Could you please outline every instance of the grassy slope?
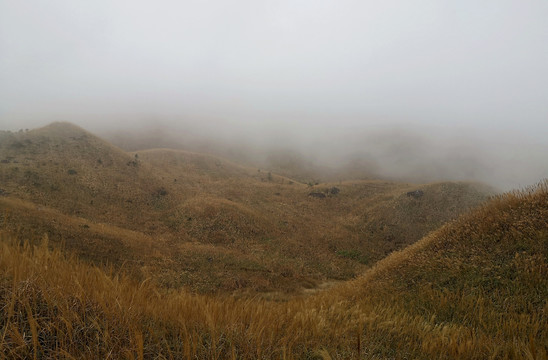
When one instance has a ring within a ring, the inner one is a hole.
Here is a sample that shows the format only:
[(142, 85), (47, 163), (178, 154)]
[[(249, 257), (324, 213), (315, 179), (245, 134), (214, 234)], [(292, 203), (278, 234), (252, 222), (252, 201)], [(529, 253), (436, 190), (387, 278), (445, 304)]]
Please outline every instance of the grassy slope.
[(311, 297), (276, 303), (259, 300), (237, 300), (231, 297), (204, 297), (179, 292), (161, 293), (150, 282), (134, 283), (128, 278), (106, 274), (74, 259), (65, 259), (60, 252), (41, 247), (19, 246), (4, 240), (0, 254), (0, 296), (4, 314), (0, 321), (0, 353), (10, 358), (26, 358), (36, 356), (91, 358), (104, 357), (123, 358), (322, 358), (505, 359), (545, 359), (548, 353), (548, 188), (546, 184), (533, 191), (505, 195), (445, 226), (413, 245), (382, 260), (360, 278)]
[(0, 177), (3, 189), (15, 197), (30, 201), (38, 205), (57, 209), (68, 215), (86, 218), (95, 222), (101, 222), (147, 232), (157, 231), (162, 209), (167, 208), (166, 199), (159, 195), (162, 184), (149, 170), (140, 165), (134, 166), (134, 158), (82, 129), (68, 123), (55, 123), (46, 127), (23, 133), (0, 133), (0, 154), (4, 162), (0, 167)]
[(340, 295), (358, 299), (362, 296), (374, 303), (389, 302), (392, 309), (403, 321), (396, 322), (413, 342), (412, 346), (399, 345), (411, 353), (444, 354), (450, 358), (485, 358), (546, 359), (548, 351), (548, 184), (544, 183), (539, 188), (505, 195), (447, 225), (408, 248), (385, 259), (350, 287), (341, 291)]
[[(95, 262), (123, 266), (139, 279), (150, 277), (169, 288), (187, 287), (200, 292), (230, 291), (291, 292), (315, 286), (325, 281), (352, 278), (389, 253), (416, 241), (445, 222), (485, 200), (490, 191), (473, 184), (447, 183), (418, 186), (384, 181), (359, 181), (309, 186), (278, 175), (239, 165), (214, 156), (165, 149), (142, 151), (128, 154), (79, 128), (65, 123), (56, 123), (44, 128), (22, 133), (0, 133), (0, 173), (1, 187), (9, 196), (0, 198), (0, 216), (9, 218), (3, 227), (20, 237), (41, 239), (46, 232), (54, 243), (62, 241), (68, 249)], [(335, 185), (341, 193), (321, 199), (309, 197), (309, 192), (322, 192)], [(406, 192), (419, 188), (424, 191), (424, 196), (418, 199), (406, 196)]]
[[(184, 194), (183, 199), (171, 221), (177, 230), (202, 243), (210, 243), (242, 253), (260, 256), (253, 267), (271, 273), (280, 273), (284, 276), (317, 278), (323, 274), (336, 279), (346, 279), (353, 276), (392, 251), (406, 246), (460, 213), (486, 199), (491, 190), (476, 184), (446, 183), (420, 186), (379, 181), (360, 181), (323, 184), (311, 187), (274, 174), (263, 173), (256, 169), (243, 167), (213, 156), (165, 149), (139, 152), (139, 158), (153, 166), (154, 172), (165, 178), (174, 180), (169, 189), (174, 193)], [(339, 194), (321, 199), (309, 198), (309, 192), (322, 192), (334, 186), (341, 190)], [(421, 188), (425, 195), (418, 199), (407, 196), (405, 192)]]

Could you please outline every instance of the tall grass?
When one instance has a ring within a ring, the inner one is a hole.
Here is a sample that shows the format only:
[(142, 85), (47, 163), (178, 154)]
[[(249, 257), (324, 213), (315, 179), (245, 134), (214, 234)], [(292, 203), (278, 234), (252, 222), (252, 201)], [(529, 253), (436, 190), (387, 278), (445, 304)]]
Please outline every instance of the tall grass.
[(548, 265), (548, 190), (545, 182), (535, 189), (503, 196), (431, 234), (416, 244), (383, 260), (358, 279), (310, 297), (281, 302), (270, 302), (260, 299), (238, 299), (226, 296), (201, 296), (178, 291), (161, 290), (150, 281), (136, 282), (122, 274), (93, 267), (48, 246), (46, 237), (41, 245), (32, 245), (3, 236), (0, 254), (0, 358), (25, 358), (244, 359), (340, 358), (345, 359), (407, 358), (424, 359), (545, 359), (548, 352)]

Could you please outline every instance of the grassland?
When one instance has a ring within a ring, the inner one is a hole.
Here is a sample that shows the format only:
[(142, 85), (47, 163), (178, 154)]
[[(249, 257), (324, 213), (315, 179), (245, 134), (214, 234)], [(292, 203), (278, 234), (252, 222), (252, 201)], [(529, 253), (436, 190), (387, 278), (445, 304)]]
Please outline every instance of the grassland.
[(546, 359), (548, 350), (548, 184), (544, 183), (533, 189), (503, 195), (443, 226), (414, 244), (381, 260), (359, 277), (312, 296), (296, 298), (285, 302), (273, 302), (262, 299), (239, 299), (227, 295), (207, 296), (160, 288), (148, 280), (138, 282), (122, 273), (100, 269), (50, 248), (47, 237), (37, 246), (3, 234), (0, 255), (0, 302), (3, 306), (0, 321), (0, 356), (8, 358), (122, 358), (271, 359), (313, 358), (370, 359)]
[[(78, 127), (65, 123), (55, 123), (44, 128), (18, 133), (0, 132), (0, 223), (3, 231), (13, 237), (39, 243), (46, 233), (51, 243), (97, 266), (121, 269), (137, 281), (148, 279), (163, 288), (183, 289), (204, 294), (221, 293), (282, 299), (336, 282), (354, 278), (391, 253), (417, 241), (428, 233), (487, 199), (494, 192), (484, 186), (466, 183), (408, 184), (380, 180), (350, 181), (309, 185), (264, 169), (243, 166), (219, 157), (178, 150), (158, 149), (127, 153)], [(406, 193), (415, 190), (423, 190), (423, 196), (416, 198)], [(310, 193), (323, 194), (323, 198), (311, 197)], [(329, 191), (335, 187), (340, 191), (336, 194)]]

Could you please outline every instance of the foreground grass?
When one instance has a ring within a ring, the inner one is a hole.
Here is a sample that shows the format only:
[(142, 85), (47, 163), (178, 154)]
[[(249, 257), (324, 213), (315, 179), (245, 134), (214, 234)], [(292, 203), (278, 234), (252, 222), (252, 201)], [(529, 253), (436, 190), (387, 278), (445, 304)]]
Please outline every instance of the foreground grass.
[(137, 283), (122, 275), (102, 271), (48, 248), (46, 238), (41, 246), (24, 244), (4, 236), (0, 253), (0, 358), (149, 358), (246, 359), (309, 358), (524, 359), (545, 359), (548, 353), (548, 187), (544, 184), (533, 190), (505, 195), (447, 225), (401, 252), (397, 252), (380, 262), (358, 279), (310, 297), (278, 303), (257, 299), (240, 300), (230, 297), (199, 296), (181, 292), (165, 292), (148, 281)]

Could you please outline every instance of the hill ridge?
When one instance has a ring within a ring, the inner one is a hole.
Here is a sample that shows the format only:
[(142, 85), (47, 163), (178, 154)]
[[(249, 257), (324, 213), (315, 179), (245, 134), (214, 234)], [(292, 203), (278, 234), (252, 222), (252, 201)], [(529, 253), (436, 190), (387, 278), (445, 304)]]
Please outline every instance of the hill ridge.
[[(506, 208), (512, 208), (512, 204), (518, 203), (524, 199), (539, 196), (543, 196), (548, 199), (548, 178), (536, 184), (520, 190), (514, 190), (493, 196), (487, 201), (471, 209), (457, 218), (449, 221), (440, 227), (432, 231), (416, 242), (400, 250), (394, 252), (378, 262), (357, 279), (349, 282), (368, 282), (364, 279), (369, 279), (380, 273), (384, 273), (401, 264), (406, 258), (417, 254), (429, 247), (433, 246), (441, 249), (445, 246), (439, 243), (444, 239), (454, 235), (455, 230), (468, 224), (476, 222), (478, 219), (489, 218), (488, 214), (494, 210), (500, 210)], [(548, 218), (546, 222), (548, 225)]]

